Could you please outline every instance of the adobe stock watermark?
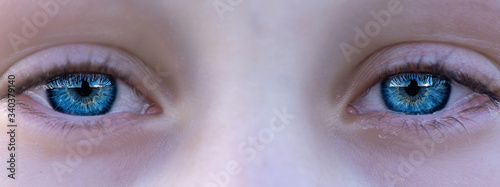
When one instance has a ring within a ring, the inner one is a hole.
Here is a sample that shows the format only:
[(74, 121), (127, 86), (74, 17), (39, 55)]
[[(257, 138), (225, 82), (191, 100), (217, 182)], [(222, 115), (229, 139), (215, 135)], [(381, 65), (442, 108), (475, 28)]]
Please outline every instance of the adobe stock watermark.
[(156, 63), (155, 71), (156, 75), (158, 75), (161, 79), (157, 80), (159, 81), (155, 81), (150, 77), (152, 76), (146, 76), (142, 78), (142, 86), (148, 90), (148, 91), (152, 91), (156, 89), (160, 86), (159, 84), (163, 83), (164, 79), (163, 78), (169, 77), (171, 73), (161, 71), (161, 65), (159, 62), (157, 65)]
[(226, 12), (230, 12), (235, 10), (236, 7), (240, 5), (243, 1), (244, 0), (224, 0), (227, 2), (225, 3), (224, 4), (223, 0), (213, 0), (212, 4), (221, 22), (222, 22), (225, 20), (225, 16)]
[[(68, 145), (64, 147), (67, 153), (64, 161), (54, 161), (51, 166), (54, 172), (57, 177), (59, 182), (63, 182), (63, 175), (68, 174), (73, 172), (75, 167), (78, 167), (86, 157), (90, 156), (93, 152), (95, 147), (100, 146), (105, 135), (114, 133), (117, 127), (113, 125), (111, 119), (106, 118), (102, 118), (95, 124), (91, 125), (98, 128), (86, 128), (82, 129), (82, 133), (87, 139), (80, 141), (75, 145), (72, 146)], [(160, 84), (165, 80), (159, 79), (158, 81), (154, 81), (148, 76), (142, 79), (143, 87), (149, 91), (150, 91), (158, 88)], [(160, 64), (157, 64), (154, 71), (160, 78), (164, 78), (169, 77), (170, 73), (161, 71), (161, 67)], [(131, 103), (135, 103), (140, 102), (141, 98), (137, 97), (132, 100), (126, 98), (125, 102)], [(83, 124), (85, 127), (89, 124)], [(82, 125), (82, 124), (76, 124), (77, 125)], [(65, 132), (68, 133), (69, 131)]]
[(104, 138), (108, 134), (112, 134), (116, 130), (116, 126), (112, 125), (111, 119), (103, 118), (93, 125), (100, 128), (82, 128), (82, 133), (87, 139), (80, 141), (75, 145), (71, 146), (67, 144), (64, 148), (67, 152), (66, 156), (64, 161), (54, 161), (51, 165), (52, 169), (57, 177), (59, 182), (63, 182), (63, 174), (71, 173), (75, 170), (72, 168), (78, 167), (82, 162), (84, 158), (90, 156), (93, 152), (95, 147), (99, 146)]
[(398, 166), (397, 171), (387, 171), (383, 174), (388, 185), (392, 187), (393, 186), (404, 183), (405, 179), (412, 175), (418, 167), (424, 163), (426, 159), (430, 157), (434, 154), (436, 145), (445, 142), (445, 136), (441, 133), (440, 136), (430, 135), (431, 137), (421, 141), (417, 139), (414, 142), (418, 148), (410, 152), (408, 156), (404, 157), (401, 155), (398, 156), (399, 163)]
[(363, 30), (357, 26), (354, 29), (355, 35), (353, 39), (353, 45), (345, 42), (341, 42), (339, 46), (347, 62), (350, 63), (351, 61), (351, 57), (354, 53), (359, 54), (363, 48), (366, 48), (370, 43), (372, 39), (380, 34), (383, 28), (387, 27), (391, 23), (392, 17), (401, 13), (404, 9), (404, 7), (399, 0), (389, 0), (387, 6), (387, 10), (380, 10), (379, 12), (369, 11), (374, 20), (367, 22), (364, 26), (364, 30)]
[[(84, 128), (81, 133), (86, 137), (86, 139), (78, 142), (76, 145), (70, 146), (68, 145), (64, 147), (67, 153), (64, 161), (58, 162), (59, 161), (54, 161), (51, 166), (54, 172), (57, 177), (59, 182), (63, 182), (63, 175), (66, 174), (72, 173), (75, 167), (77, 167), (81, 164), (84, 159), (92, 154), (95, 147), (101, 145), (102, 141), (107, 134), (113, 134), (118, 127), (113, 125), (111, 119), (106, 118), (102, 118), (95, 124), (91, 125), (98, 128)], [(160, 86), (157, 84), (162, 83), (163, 79), (159, 79), (159, 82), (153, 81), (149, 78), (143, 78), (142, 81), (144, 87), (150, 91)], [(168, 77), (171, 73), (162, 72), (159, 63), (156, 67), (155, 71), (159, 77), (163, 78)], [(133, 103), (141, 102), (141, 98), (137, 97), (132, 100), (124, 98), (124, 102)], [(122, 117), (115, 117), (120, 119), (124, 117)], [(89, 124), (83, 124), (85, 127)], [(69, 131), (65, 132), (69, 134)], [(76, 124), (77, 125), (82, 125), (82, 124)]]
[(23, 24), (20, 29), (16, 32), (10, 32), (7, 34), (7, 38), (11, 46), (15, 52), (19, 51), (21, 45), (29, 44), (29, 39), (31, 39), (37, 35), (40, 29), (46, 26), (50, 20), (52, 18), (59, 14), (62, 6), (66, 4), (72, 0), (39, 0), (38, 2), (39, 10), (34, 13), (31, 17), (22, 17), (21, 21)]
[(231, 160), (227, 162), (224, 169), (217, 172), (209, 172), (208, 174), (211, 179), (211, 181), (206, 184), (205, 187), (225, 187), (229, 185), (231, 181), (231, 177), (240, 174), (243, 169), (241, 165), (245, 163), (250, 163), (255, 160), (259, 151), (263, 151), (266, 147), (266, 145), (270, 144), (274, 139), (276, 133), (283, 132), (290, 123), (290, 120), (295, 118), (295, 116), (288, 113), (285, 107), (281, 112), (276, 109), (273, 109), (274, 117), (270, 119), (269, 126), (259, 130), (257, 135), (248, 137), (238, 145), (238, 150), (239, 154), (243, 157), (241, 160)]

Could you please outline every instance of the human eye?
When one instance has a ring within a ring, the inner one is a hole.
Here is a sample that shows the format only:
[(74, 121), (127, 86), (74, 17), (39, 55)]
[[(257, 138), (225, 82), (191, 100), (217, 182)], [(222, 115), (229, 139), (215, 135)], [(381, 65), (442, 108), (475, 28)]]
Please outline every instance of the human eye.
[(371, 82), (364, 79), (358, 79), (357, 82), (369, 82), (363, 85), (368, 85), (369, 89), (364, 91), (348, 105), (347, 110), (350, 114), (360, 117), (359, 127), (366, 129), (377, 129), (382, 131), (383, 137), (391, 136), (406, 137), (426, 135), (452, 136), (466, 132), (472, 133), (487, 129), (490, 122), (498, 113), (494, 112), (498, 107), (500, 102), (497, 83), (500, 78), (500, 73), (498, 69), (488, 58), (477, 52), (467, 49), (445, 44), (423, 43), (394, 45), (379, 52), (367, 59), (369, 65), (362, 67), (358, 73), (366, 75)]
[(111, 76), (100, 74), (66, 74), (64, 75), (58, 76), (48, 81), (43, 88), (50, 104), (53, 109), (59, 112), (68, 114), (88, 116), (95, 115), (100, 115), (108, 113), (114, 104), (118, 91), (115, 79)]
[[(159, 114), (162, 109), (144, 94), (146, 90), (137, 83), (141, 82), (135, 80), (150, 73), (139, 60), (117, 49), (91, 44), (75, 44), (54, 47), (39, 51), (24, 58), (17, 62), (6, 71), (5, 75), (15, 75), (16, 96), (18, 107), (17, 115), (19, 121), (41, 131), (54, 134), (63, 133), (67, 134), (69, 129), (102, 128), (100, 121), (105, 118), (114, 122), (107, 125), (119, 125), (134, 124), (144, 117)], [(1, 84), (5, 86), (6, 79)], [(2, 100), (6, 99), (5, 95)]]
[(115, 76), (101, 73), (65, 73), (59, 74), (40, 84), (23, 92), (23, 93), (36, 101), (40, 104), (46, 107), (63, 114), (78, 116), (94, 116), (117, 113), (122, 113), (126, 112), (140, 114), (145, 114), (153, 103), (149, 102), (143, 96), (122, 80), (115, 78)]
[(380, 88), (381, 97), (386, 107), (391, 111), (409, 115), (420, 115), (431, 114), (442, 110), (446, 105), (450, 97), (451, 85), (447, 77), (442, 77), (438, 75), (423, 73), (401, 73), (403, 74), (398, 74), (391, 77), (388, 77), (381, 81)]

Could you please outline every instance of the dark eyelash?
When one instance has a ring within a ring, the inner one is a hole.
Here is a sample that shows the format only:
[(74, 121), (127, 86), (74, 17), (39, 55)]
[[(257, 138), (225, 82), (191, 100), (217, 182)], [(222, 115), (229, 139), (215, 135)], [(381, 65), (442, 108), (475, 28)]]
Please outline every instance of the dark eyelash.
[[(22, 94), (25, 91), (35, 86), (47, 84), (46, 83), (55, 77), (72, 73), (97, 74), (102, 74), (111, 76), (128, 84), (131, 85), (127, 73), (120, 72), (109, 66), (107, 60), (103, 63), (92, 63), (89, 61), (81, 63), (75, 63), (68, 60), (66, 64), (50, 68), (50, 70), (42, 72), (36, 72), (28, 77), (16, 82), (15, 96)], [(98, 122), (87, 121), (83, 121), (76, 123), (72, 123), (53, 117), (48, 117), (45, 113), (34, 110), (33, 108), (21, 100), (17, 100), (19, 106), (25, 110), (29, 114), (38, 116), (47, 120), (47, 124), (44, 123), (45, 128), (49, 132), (60, 132), (63, 137), (71, 132), (74, 128), (85, 128), (88, 130), (92, 130), (102, 128)], [(0, 98), (0, 103), (5, 103), (8, 95), (5, 95)], [(53, 128), (58, 128), (58, 131), (52, 131)], [(139, 91), (134, 88), (134, 92), (138, 92)]]
[(410, 63), (403, 66), (398, 66), (387, 71), (377, 78), (375, 80), (372, 84), (373, 85), (380, 82), (388, 77), (404, 73), (428, 73), (433, 74), (450, 79), (450, 80), (458, 83), (467, 87), (473, 91), (477, 93), (487, 95), (490, 99), (496, 106), (500, 107), (500, 98), (499, 96), (500, 90), (487, 86), (482, 82), (492, 82), (489, 80), (479, 81), (472, 76), (467, 73), (463, 72), (450, 71), (448, 68), (444, 67), (445, 62), (430, 63), (419, 62), (415, 63)]
[[(19, 95), (28, 89), (38, 85), (47, 83), (51, 79), (55, 77), (67, 74), (73, 73), (96, 74), (103, 74), (111, 76), (128, 84), (130, 83), (129, 78), (126, 73), (119, 72), (108, 66), (108, 60), (101, 64), (95, 65), (89, 61), (82, 63), (76, 63), (72, 62), (68, 59), (66, 64), (56, 67), (51, 68), (49, 71), (41, 72), (37, 72), (29, 77), (18, 82), (15, 91), (15, 95)], [(2, 95), (0, 100), (5, 99), (6, 95)]]
[[(425, 73), (434, 74), (448, 79), (457, 83), (465, 86), (476, 93), (488, 96), (489, 102), (488, 101), (480, 105), (460, 111), (455, 115), (444, 116), (439, 118), (428, 121), (401, 119), (400, 123), (402, 128), (414, 128), (417, 134), (424, 132), (429, 135), (432, 133), (430, 128), (438, 132), (442, 136), (446, 135), (442, 131), (452, 128), (458, 131), (461, 129), (467, 133), (467, 129), (463, 122), (463, 120), (475, 121), (464, 117), (464, 114), (476, 112), (482, 110), (488, 110), (495, 106), (496, 109), (500, 108), (500, 98), (497, 93), (500, 93), (498, 89), (495, 89), (484, 84), (483, 82), (493, 82), (490, 80), (479, 81), (468, 73), (452, 71), (445, 67), (445, 61), (440, 61), (435, 63), (423, 62), (409, 63), (404, 65), (391, 68), (383, 73), (373, 81), (372, 86), (387, 78), (398, 74), (409, 73)], [(382, 120), (389, 116), (387, 112), (376, 116), (372, 116), (378, 120)], [(363, 95), (367, 94), (370, 90), (369, 88)]]

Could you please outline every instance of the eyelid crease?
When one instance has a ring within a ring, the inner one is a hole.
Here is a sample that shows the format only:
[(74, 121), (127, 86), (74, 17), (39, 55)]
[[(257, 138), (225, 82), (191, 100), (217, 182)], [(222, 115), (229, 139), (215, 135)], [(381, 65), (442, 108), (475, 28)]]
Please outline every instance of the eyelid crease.
[[(440, 44), (407, 43), (382, 49), (365, 59), (363, 63), (359, 64), (354, 71), (354, 75), (346, 81), (347, 89), (342, 89), (339, 93), (345, 95), (341, 98), (344, 103), (345, 119), (350, 125), (344, 126), (349, 130), (361, 133), (367, 132), (370, 136), (374, 134), (377, 139), (386, 135), (412, 140), (416, 138), (421, 138), (425, 135), (436, 135), (456, 136), (462, 139), (464, 134), (476, 134), (480, 132), (486, 132), (497, 124), (492, 122), (500, 116), (500, 72), (495, 64), (489, 59), (474, 51), (450, 45)], [(475, 94), (466, 99), (453, 102), (453, 106), (448, 106), (442, 111), (426, 115), (403, 115), (389, 111), (384, 105), (373, 97), (380, 97), (373, 91), (378, 89), (382, 81), (390, 77), (410, 73), (431, 74), (444, 78), (453, 85), (467, 89), (466, 92)], [(373, 106), (375, 110), (364, 112), (358, 106)], [(367, 105), (356, 105), (360, 102), (367, 102)], [(375, 131), (364, 131), (369, 129)]]
[[(442, 75), (444, 70), (448, 70), (443, 74), (449, 77), (450, 81), (471, 87), (472, 90), (487, 94), (496, 100), (500, 94), (500, 84), (492, 84), (500, 80), (500, 72), (496, 63), (492, 62), (491, 59), (474, 50), (469, 49), (454, 45), (442, 43), (430, 42), (411, 42), (391, 45), (383, 48), (372, 54), (355, 67), (354, 74), (349, 81), (344, 81), (346, 89), (337, 90), (335, 94), (344, 96), (336, 99), (344, 101), (345, 107), (349, 102), (362, 95), (366, 95), (371, 88), (385, 78), (400, 73), (430, 73), (438, 75)], [(488, 87), (483, 84), (488, 82)]]
[[(153, 92), (151, 91), (162, 89), (161, 83), (165, 81), (139, 59), (119, 49), (95, 44), (68, 44), (49, 48), (31, 54), (15, 63), (5, 71), (0, 80), (0, 88), (7, 88), (7, 75), (16, 75), (15, 95), (18, 95), (30, 88), (42, 84), (46, 84), (48, 80), (56, 76), (71, 73), (81, 73), (104, 74), (111, 75), (117, 79), (132, 87), (134, 92), (139, 93), (155, 101), (161, 101), (168, 102), (172, 101), (173, 79), (166, 79), (169, 85), (168, 90)], [(0, 92), (0, 100), (7, 97), (6, 89)], [(159, 96), (151, 93), (165, 94), (166, 97), (157, 97)]]

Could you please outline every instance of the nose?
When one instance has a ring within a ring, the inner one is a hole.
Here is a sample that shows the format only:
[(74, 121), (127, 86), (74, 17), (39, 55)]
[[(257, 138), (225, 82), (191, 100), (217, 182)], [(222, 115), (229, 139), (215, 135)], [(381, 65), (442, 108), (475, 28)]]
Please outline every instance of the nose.
[[(181, 117), (186, 124), (174, 155), (169, 155), (171, 160), (158, 175), (181, 183), (174, 183), (162, 178), (162, 184), (175, 184), (175, 186), (205, 186), (209, 187), (236, 186), (317, 186), (356, 185), (355, 172), (349, 168), (341, 152), (335, 149), (336, 145), (326, 140), (327, 135), (324, 130), (323, 123), (310, 111), (311, 107), (306, 98), (312, 96), (309, 89), (310, 81), (297, 73), (309, 66), (303, 66), (304, 55), (299, 49), (301, 44), (273, 34), (257, 35), (238, 23), (238, 34), (245, 37), (231, 37), (231, 42), (218, 38), (217, 49), (200, 50), (186, 63), (196, 63), (191, 70), (188, 66), (182, 70), (184, 75), (196, 75), (189, 78), (186, 84), (178, 84), (185, 93), (182, 100), (186, 109)], [(269, 49), (268, 42), (276, 43), (278, 49)], [(287, 45), (297, 45), (287, 50)], [(246, 38), (256, 38), (252, 41), (244, 40)]]
[[(298, 158), (306, 151), (300, 151), (298, 143), (294, 146), (290, 146), (295, 134), (299, 133), (298, 116), (294, 113), (293, 108), (297, 108), (298, 102), (293, 102), (294, 94), (286, 94), (292, 86), (275, 88), (274, 79), (260, 70), (261, 76), (248, 76), (249, 72), (232, 72), (228, 70), (225, 74), (221, 73), (205, 78), (206, 82), (212, 83), (212, 88), (203, 89), (209, 91), (204, 93), (209, 98), (199, 102), (204, 104), (197, 110), (200, 121), (194, 123), (203, 125), (203, 135), (198, 142), (198, 149), (195, 157), (202, 157), (205, 162), (197, 162), (204, 171), (194, 178), (199, 178), (202, 186), (249, 186), (277, 184), (276, 180), (280, 181), (293, 173), (289, 168), (300, 164)], [(257, 84), (264, 77), (269, 80), (269, 84)], [(230, 79), (223, 77), (231, 75)]]
[[(270, 68), (259, 67), (259, 76), (249, 76), (253, 74), (242, 70), (252, 70), (252, 68), (227, 67), (218, 69), (204, 68), (206, 77), (200, 77), (198, 82), (203, 82), (193, 88), (196, 96), (188, 99), (190, 107), (189, 118), (178, 148), (176, 154), (172, 155), (161, 176), (166, 176), (183, 183), (175, 186), (204, 186), (211, 187), (234, 186), (304, 186), (329, 185), (331, 181), (346, 183), (344, 179), (352, 179), (350, 171), (335, 152), (331, 155), (326, 151), (325, 144), (320, 137), (325, 137), (316, 130), (318, 124), (304, 105), (301, 92), (301, 85), (292, 80), (292, 71), (274, 71)], [(163, 179), (163, 184), (171, 184)]]

